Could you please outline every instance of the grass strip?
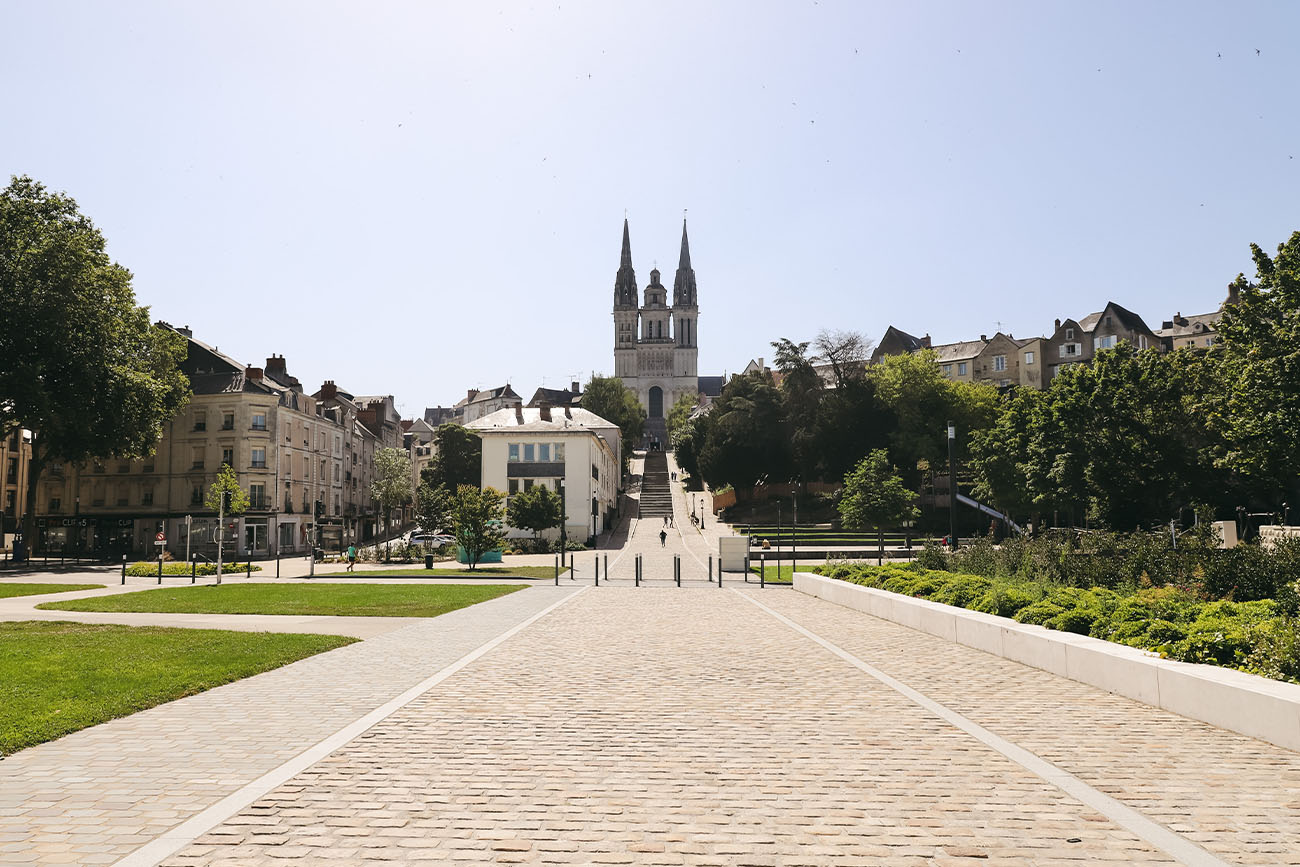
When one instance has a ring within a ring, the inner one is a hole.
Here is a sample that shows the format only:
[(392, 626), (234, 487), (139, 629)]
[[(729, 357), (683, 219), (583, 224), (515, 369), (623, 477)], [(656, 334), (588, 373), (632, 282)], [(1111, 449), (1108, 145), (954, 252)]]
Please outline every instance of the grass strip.
[[(789, 565), (782, 565), (778, 568), (775, 564), (767, 564), (764, 568), (763, 564), (754, 565), (751, 560), (750, 571), (756, 575), (761, 575), (763, 580), (768, 583), (793, 583), (794, 566)], [(810, 571), (812, 564), (802, 567), (802, 571)]]
[(46, 603), (38, 608), (74, 611), (223, 614), (378, 616), (432, 617), (520, 590), (529, 585), (444, 585), (304, 583), (260, 584), (208, 585), (164, 588), (86, 599)]
[[(351, 573), (341, 572), (323, 573), (322, 577), (367, 579), (372, 578), (501, 578), (505, 577), (537, 579), (552, 579), (555, 575), (553, 566), (522, 566), (518, 567), (479, 567), (473, 571), (436, 568), (429, 570), (420, 567), (402, 568), (365, 569)], [(562, 577), (570, 570), (563, 565), (559, 570)]]
[(0, 598), (5, 598), (66, 592), (93, 589), (99, 589), (105, 586), (101, 584), (69, 584), (47, 583), (0, 583)]
[(0, 755), (6, 755), (71, 732), (266, 671), (355, 641), (350, 637), (244, 632), (52, 622), (0, 622)]

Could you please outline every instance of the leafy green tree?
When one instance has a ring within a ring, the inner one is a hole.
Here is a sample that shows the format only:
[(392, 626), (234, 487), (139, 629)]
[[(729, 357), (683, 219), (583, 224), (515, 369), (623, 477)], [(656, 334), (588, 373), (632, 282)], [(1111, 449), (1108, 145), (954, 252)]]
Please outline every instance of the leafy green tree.
[(532, 531), (536, 540), (540, 542), (541, 533), (548, 529), (558, 526), (563, 518), (562, 511), (561, 496), (544, 485), (535, 485), (510, 497), (507, 506), (507, 521), (511, 526)]
[(686, 422), (677, 429), (671, 438), (671, 445), (674, 451), (674, 458), (680, 468), (691, 478), (693, 484), (699, 480), (700, 476), (698, 457), (700, 443), (703, 437), (703, 427), (706, 423), (703, 418), (697, 418)]
[(675, 402), (668, 412), (666, 419), (666, 427), (669, 444), (673, 443), (677, 433), (689, 423), (691, 415), (698, 406), (698, 397), (688, 394), (682, 394)]
[(465, 550), (471, 572), (485, 553), (503, 546), (505, 539), (502, 525), (504, 493), (490, 487), (480, 489), (470, 485), (460, 485), (451, 497), (449, 516), (458, 545)]
[(415, 499), (415, 518), (418, 529), (425, 534), (440, 533), (449, 523), (450, 499), (446, 489), (441, 486), (433, 486), (422, 481), (416, 490)]
[(25, 537), (34, 538), (37, 489), (45, 467), (52, 461), (78, 463), (93, 458), (130, 458), (151, 455), (163, 431), (164, 423), (182, 409), (190, 396), (189, 382), (179, 368), (186, 354), (186, 339), (171, 329), (150, 325), (148, 309), (136, 306), (129, 271), (108, 259), (103, 236), (69, 196), (51, 192), (29, 177), (15, 177), (0, 195), (0, 309), (4, 317), (0, 341), (0, 437), (24, 427), (33, 432), (24, 524)]
[(891, 455), (909, 481), (920, 480), (915, 468), (922, 462), (932, 466), (947, 466), (947, 421), (953, 421), (957, 428), (957, 448), (959, 457), (963, 456), (973, 433), (990, 427), (997, 417), (999, 398), (996, 388), (988, 384), (951, 381), (944, 376), (931, 349), (914, 353), (885, 357), (868, 368), (868, 377), (874, 384), (879, 402), (892, 416), (892, 430), (889, 437)]
[(434, 454), (430, 466), (422, 470), (421, 479), (432, 487), (441, 487), (448, 491), (453, 491), (461, 485), (479, 486), (481, 479), (481, 440), (477, 434), (461, 425), (449, 422), (441, 425), (436, 429), (433, 440)]
[(1217, 328), (1219, 342), (1211, 352), (1221, 356), (1222, 397), (1213, 404), (1212, 422), (1224, 435), (1228, 445), (1219, 463), (1259, 482), (1272, 497), (1295, 497), (1300, 474), (1300, 318), (1300, 232), (1294, 232), (1272, 258), (1256, 245), (1250, 245), (1258, 276), (1253, 284), (1240, 274), (1230, 286), (1230, 295)]
[[(371, 485), (370, 495), (378, 504), (384, 518), (385, 536), (391, 536), (392, 524), (392, 511), (411, 502), (413, 494), (412, 469), (408, 453), (401, 449), (387, 447), (377, 450), (374, 459), (374, 480)], [(385, 541), (385, 555), (387, 559), (389, 539)]]
[(218, 545), (216, 583), (220, 585), (222, 576), (222, 559), (225, 528), (225, 518), (241, 515), (246, 511), (250, 503), (249, 495), (239, 486), (237, 475), (228, 464), (223, 464), (214, 482), (209, 488), (205, 497), (205, 506), (218, 514), (217, 541)]
[(805, 480), (818, 479), (823, 455), (817, 442), (816, 432), (820, 414), (824, 385), (808, 354), (809, 342), (795, 343), (785, 337), (770, 344), (775, 351), (774, 363), (781, 376), (780, 388), (783, 406), (783, 421), (790, 443), (791, 455), (798, 476)]
[(625, 465), (642, 436), (647, 415), (635, 393), (624, 385), (620, 378), (593, 376), (585, 386), (581, 402), (581, 407), (618, 426), (620, 430), (622, 459)]
[(888, 453), (883, 449), (876, 449), (862, 459), (845, 478), (838, 507), (843, 527), (852, 530), (861, 530), (871, 527), (877, 530), (879, 550), (878, 563), (883, 560), (883, 526), (916, 518), (918, 511), (915, 506), (916, 493), (907, 488), (890, 461)]
[(700, 448), (698, 462), (703, 478), (713, 488), (731, 485), (740, 490), (750, 490), (761, 481), (788, 481), (792, 473), (789, 444), (782, 424), (783, 410), (781, 395), (768, 372), (735, 377), (725, 387), (708, 415), (704, 441)]

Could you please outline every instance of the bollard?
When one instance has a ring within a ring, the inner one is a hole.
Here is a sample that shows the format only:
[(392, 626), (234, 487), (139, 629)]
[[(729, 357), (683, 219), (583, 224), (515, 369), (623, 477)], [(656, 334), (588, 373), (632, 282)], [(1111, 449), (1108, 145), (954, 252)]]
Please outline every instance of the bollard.
[(280, 561), (281, 559), (279, 550), (277, 545), (276, 566), (276, 578), (279, 579), (280, 577)]
[(251, 580), (251, 551), (246, 566), (246, 577)]
[(62, 545), (60, 552), (60, 568), (64, 568), (64, 561), (66, 553), (66, 545)]
[(603, 555), (604, 559), (603, 565), (604, 567), (604, 573), (606, 578), (607, 584), (609, 580), (609, 575), (608, 554)]
[(595, 586), (599, 586), (599, 574), (600, 560), (599, 555), (594, 557), (594, 580)]
[(163, 557), (160, 552), (158, 562), (158, 584), (161, 585), (163, 577)]
[(196, 578), (197, 554), (193, 554), (192, 557), (191, 581), (192, 585), (196, 583)]
[(635, 563), (635, 580), (634, 582), (635, 586), (639, 586), (641, 579), (642, 562), (641, 555), (637, 555)]
[(711, 584), (713, 580), (713, 559), (711, 553), (708, 557), (708, 579)]
[(557, 587), (559, 584), (559, 556), (557, 556), (554, 561), (554, 582)]
[(765, 587), (766, 557), (765, 554), (760, 555), (760, 587), (761, 589)]
[(674, 569), (677, 588), (681, 586), (681, 565), (679, 556), (675, 555), (674, 560)]
[(122, 560), (121, 585), (125, 585), (126, 581), (126, 565), (127, 555), (123, 553)]

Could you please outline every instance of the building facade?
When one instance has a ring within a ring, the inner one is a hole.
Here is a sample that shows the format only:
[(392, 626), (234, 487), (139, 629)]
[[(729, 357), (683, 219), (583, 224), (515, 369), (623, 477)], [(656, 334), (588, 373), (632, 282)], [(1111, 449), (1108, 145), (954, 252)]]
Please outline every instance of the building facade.
[(620, 260), (614, 287), (614, 375), (636, 394), (647, 413), (650, 429), (662, 428), (662, 420), (679, 396), (688, 395), (693, 399), (699, 394), (698, 369), (698, 303), (695, 273), (691, 265), (688, 237), (684, 220), (679, 263), (674, 280), (671, 307), (657, 268), (652, 270), (650, 281), (639, 304), (637, 282), (632, 262), (628, 223), (625, 219)]
[[(103, 557), (156, 555), (160, 547), (177, 560), (194, 553), (209, 558), (215, 554), (218, 532), (224, 539), (224, 554), (254, 557), (306, 553), (313, 539), (342, 545), (350, 528), (359, 542), (373, 532), (373, 513), (366, 474), (373, 471), (373, 435), (350, 418), (303, 392), (300, 382), (288, 374), (284, 357), (269, 357), (264, 368), (245, 366), (195, 338), (187, 327), (177, 329), (188, 341), (188, 355), (182, 365), (193, 393), (188, 405), (166, 424), (153, 455), (139, 460), (93, 460), (77, 466), (49, 463), (37, 487), (37, 539), (32, 540), (34, 552), (62, 552)], [(243, 516), (225, 516), (224, 527), (204, 500), (222, 465), (230, 465), (251, 502)], [(153, 544), (160, 533), (165, 538), (162, 547)]]
[(11, 550), (13, 538), (20, 530), (22, 517), (25, 513), (25, 508), (31, 452), (31, 431), (19, 428), (0, 440), (0, 487), (0, 549)]
[[(505, 408), (466, 425), (482, 438), (482, 486), (494, 488), (510, 496), (539, 485), (558, 492), (563, 489), (565, 531), (569, 539), (587, 540), (611, 528), (616, 521), (618, 486), (621, 471), (620, 432), (617, 425), (581, 408), (544, 406)], [(508, 535), (514, 537), (531, 536), (527, 531), (511, 529)]]

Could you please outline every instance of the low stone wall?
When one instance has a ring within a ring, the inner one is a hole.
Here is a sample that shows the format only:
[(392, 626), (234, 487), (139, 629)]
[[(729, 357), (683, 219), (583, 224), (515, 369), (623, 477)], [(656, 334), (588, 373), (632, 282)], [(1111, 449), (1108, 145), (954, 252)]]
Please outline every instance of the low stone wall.
[(1264, 548), (1270, 548), (1278, 541), (1282, 539), (1288, 539), (1300, 538), (1300, 526), (1263, 525), (1259, 529), (1260, 545)]
[(1153, 653), (1089, 637), (1055, 631), (992, 615), (801, 572), (794, 575), (795, 590), (961, 644), (1112, 692), (1171, 712), (1300, 752), (1300, 685), (1279, 682), (1221, 667), (1186, 663), (1163, 659)]

